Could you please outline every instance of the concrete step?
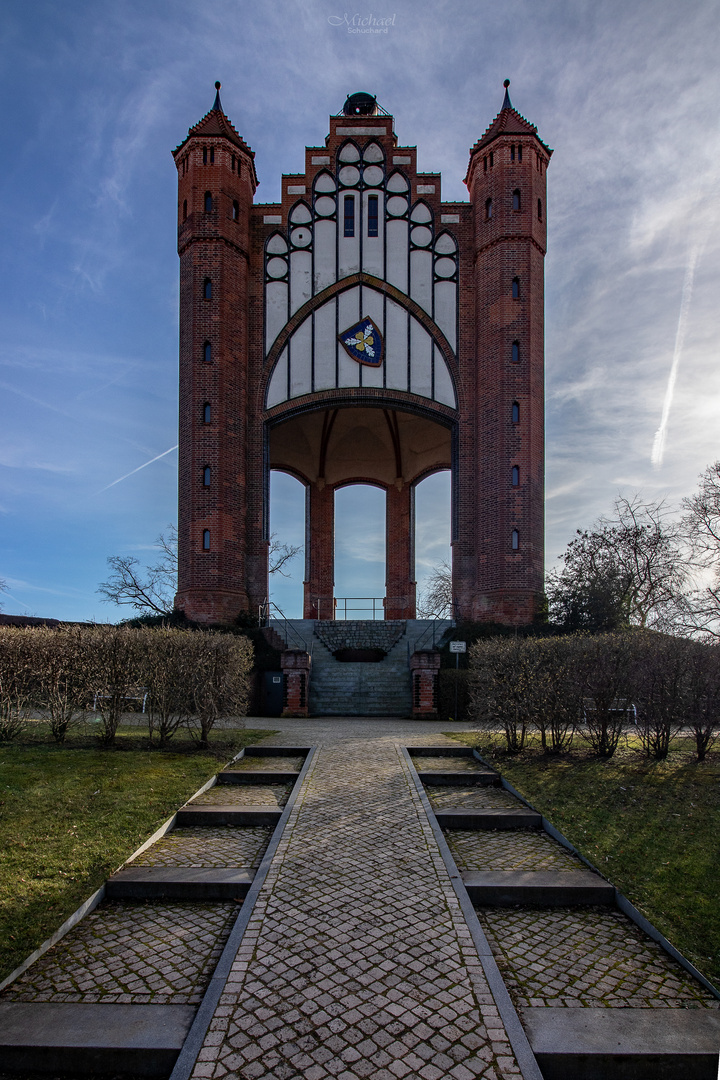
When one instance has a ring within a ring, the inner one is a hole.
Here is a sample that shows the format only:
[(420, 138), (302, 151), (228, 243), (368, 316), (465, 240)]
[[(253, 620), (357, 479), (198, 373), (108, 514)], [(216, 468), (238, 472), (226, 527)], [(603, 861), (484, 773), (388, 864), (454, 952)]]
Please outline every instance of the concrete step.
[(259, 805), (238, 806), (238, 804), (196, 805), (189, 804), (177, 812), (176, 825), (181, 826), (218, 826), (222, 825), (275, 827), (282, 814), (282, 809)]
[(615, 891), (613, 886), (598, 875), (588, 870), (566, 871), (543, 870), (539, 871), (467, 871), (461, 875), (470, 899), (480, 905), (505, 907), (524, 904), (548, 906), (569, 906), (615, 904)]
[(196, 1010), (193, 1005), (98, 1004), (2, 1001), (0, 1005), (0, 1054), (3, 1070), (32, 1072), (81, 1074), (122, 1073), (140, 1076), (167, 1076), (172, 1069), (192, 1023)]
[(520, 1017), (545, 1080), (641, 1080), (717, 1080), (720, 1039), (720, 1011), (714, 1009), (650, 1008), (536, 1008), (520, 1008)]
[(501, 779), (499, 774), (493, 770), (472, 770), (440, 771), (418, 770), (418, 776), (425, 785), (458, 787), (475, 786), (501, 786)]
[(443, 828), (469, 830), (500, 830), (541, 829), (542, 819), (540, 814), (525, 807), (513, 808), (486, 808), (448, 807), (434, 811), (438, 824)]
[(191, 867), (141, 866), (131, 865), (119, 871), (106, 881), (106, 897), (113, 900), (126, 899), (145, 900), (150, 899), (199, 900), (232, 900), (245, 898), (255, 875), (255, 869), (246, 867)]
[(459, 746), (427, 747), (412, 747), (408, 748), (411, 757), (444, 757), (471, 758), (475, 757), (473, 749), (470, 747), (457, 745)]
[(244, 748), (244, 757), (290, 757), (307, 756), (311, 748), (307, 747), (263, 746), (249, 746)]
[(249, 770), (223, 770), (217, 774), (217, 785), (252, 785), (256, 786), (291, 783), (295, 782), (301, 773), (296, 770)]

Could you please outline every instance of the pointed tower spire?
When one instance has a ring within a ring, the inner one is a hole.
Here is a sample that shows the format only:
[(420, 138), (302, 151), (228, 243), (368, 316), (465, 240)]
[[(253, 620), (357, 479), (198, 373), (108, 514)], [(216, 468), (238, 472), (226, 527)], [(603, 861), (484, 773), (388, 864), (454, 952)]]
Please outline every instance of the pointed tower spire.
[(503, 84), (505, 89), (505, 93), (501, 111), (507, 109), (512, 109), (513, 107), (509, 95), (509, 89), (510, 81), (509, 79), (505, 79)]
[(219, 91), (221, 87), (221, 82), (216, 80), (215, 85), (216, 91), (216, 95), (214, 103), (211, 111), (215, 111), (222, 112), (222, 108), (220, 100)]

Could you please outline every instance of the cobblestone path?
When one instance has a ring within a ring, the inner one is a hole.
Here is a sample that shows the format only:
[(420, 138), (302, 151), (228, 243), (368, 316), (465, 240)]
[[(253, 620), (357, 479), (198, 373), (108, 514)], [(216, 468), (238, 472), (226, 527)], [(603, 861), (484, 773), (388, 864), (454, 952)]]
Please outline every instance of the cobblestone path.
[(332, 725), (321, 726), (317, 732), (304, 732), (314, 744), (324, 740), (298, 799), (258, 900), (193, 1072), (195, 1079), (236, 1076), (245, 1080), (321, 1080), (325, 1078), (389, 1080), (466, 1080), (521, 1076), (418, 795), (398, 749), (410, 733), (362, 739), (362, 724), (339, 739)]

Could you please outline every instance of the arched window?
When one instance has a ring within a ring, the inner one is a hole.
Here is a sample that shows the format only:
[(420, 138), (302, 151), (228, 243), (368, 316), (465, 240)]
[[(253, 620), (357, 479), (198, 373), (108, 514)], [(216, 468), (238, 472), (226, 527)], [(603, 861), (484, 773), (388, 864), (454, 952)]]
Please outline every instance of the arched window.
[(203, 296), (205, 300), (212, 300), (212, 283), (210, 279), (206, 278), (204, 282), (203, 291)]
[(512, 423), (519, 423), (520, 415), (520, 407), (518, 401), (512, 403)]
[(519, 550), (520, 543), (519, 532), (517, 529), (512, 530), (511, 540), (512, 550), (515, 551)]
[(511, 359), (513, 363), (518, 363), (520, 360), (520, 346), (518, 341), (514, 341), (512, 344)]
[(232, 206), (232, 220), (238, 220), (239, 216), (239, 202), (236, 200), (234, 200)]
[(203, 550), (210, 550), (210, 530), (206, 528), (203, 532)]
[(370, 195), (368, 198), (368, 237), (378, 237), (378, 195)]
[(210, 164), (214, 164), (215, 157), (214, 148), (215, 147), (211, 147), (210, 150)]
[(203, 407), (203, 423), (208, 424), (211, 422), (211, 404), (208, 402), (206, 402)]
[(512, 279), (512, 298), (516, 299), (520, 297), (520, 280), (517, 276)]
[(203, 347), (203, 360), (209, 364), (212, 360), (212, 347), (211, 343), (206, 341)]
[(522, 162), (522, 145), (518, 143), (518, 162)]
[(187, 200), (186, 198), (183, 202), (182, 217), (183, 222), (185, 222), (187, 218)]
[(354, 237), (355, 231), (354, 197), (347, 194), (344, 198), (344, 237)]
[(485, 204), (485, 219), (489, 221), (492, 217), (493, 212), (492, 199), (488, 198)]
[(512, 194), (512, 207), (514, 211), (519, 211), (521, 208), (521, 193), (519, 189), (515, 189)]
[(538, 198), (537, 205), (537, 212), (538, 220), (542, 222), (543, 214), (542, 200)]
[(520, 482), (520, 475), (518, 466), (512, 466), (512, 487), (518, 487)]
[(205, 466), (203, 470), (203, 487), (210, 487), (211, 483), (211, 466)]
[(205, 213), (211, 213), (213, 208), (212, 192), (206, 190), (204, 197), (204, 209)]

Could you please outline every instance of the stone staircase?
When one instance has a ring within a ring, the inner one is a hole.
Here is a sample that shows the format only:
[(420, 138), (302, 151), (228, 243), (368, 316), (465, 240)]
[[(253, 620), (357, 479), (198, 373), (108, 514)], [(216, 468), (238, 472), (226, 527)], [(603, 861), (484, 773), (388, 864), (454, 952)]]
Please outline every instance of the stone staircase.
[[(407, 658), (417, 647), (431, 649), (433, 644), (431, 620), (383, 621), (340, 621), (288, 620), (287, 624), (278, 620), (271, 623), (273, 631), (286, 641), (288, 648), (299, 648), (298, 642), (305, 641), (308, 651), (312, 651), (309, 703), (311, 716), (392, 716), (405, 717), (411, 715), (411, 681)], [(384, 660), (377, 662), (341, 662), (335, 659), (333, 651), (348, 648), (380, 648), (387, 652)], [(441, 620), (435, 624), (435, 644), (450, 626), (449, 620)]]

